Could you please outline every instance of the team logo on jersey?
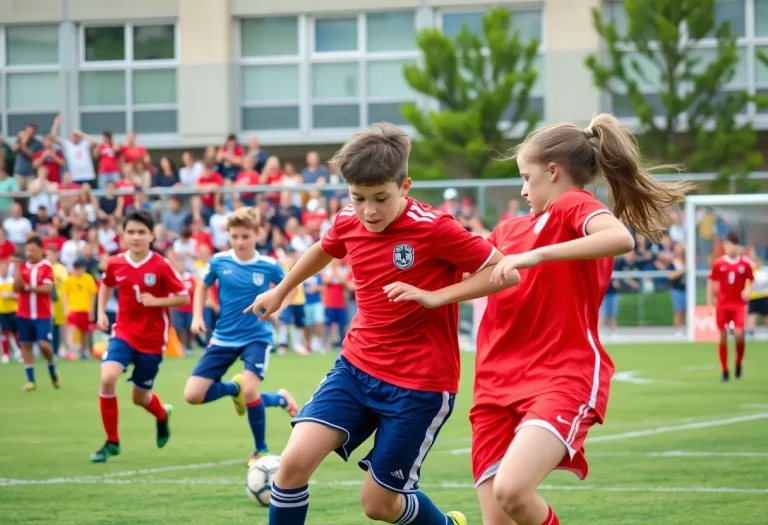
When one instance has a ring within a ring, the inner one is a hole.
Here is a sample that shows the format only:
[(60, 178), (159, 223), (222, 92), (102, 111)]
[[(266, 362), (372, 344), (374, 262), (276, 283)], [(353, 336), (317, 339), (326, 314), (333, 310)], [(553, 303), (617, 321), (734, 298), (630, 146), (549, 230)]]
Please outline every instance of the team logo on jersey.
[(740, 274), (741, 274), (745, 273), (745, 269), (744, 266), (739, 266), (738, 270)]
[(144, 284), (147, 286), (153, 286), (157, 283), (156, 275), (152, 273), (148, 273), (144, 275)]
[(534, 229), (534, 233), (537, 234), (541, 231), (546, 224), (550, 216), (549, 212), (544, 212), (546, 213), (542, 214), (536, 223)]
[(414, 263), (414, 249), (412, 246), (405, 244), (399, 244), (395, 246), (393, 256), (393, 262), (398, 269), (404, 270), (410, 268)]
[(264, 274), (260, 273), (253, 273), (252, 276), (253, 281), (254, 285), (259, 287), (263, 285), (264, 283), (265, 277), (264, 279)]

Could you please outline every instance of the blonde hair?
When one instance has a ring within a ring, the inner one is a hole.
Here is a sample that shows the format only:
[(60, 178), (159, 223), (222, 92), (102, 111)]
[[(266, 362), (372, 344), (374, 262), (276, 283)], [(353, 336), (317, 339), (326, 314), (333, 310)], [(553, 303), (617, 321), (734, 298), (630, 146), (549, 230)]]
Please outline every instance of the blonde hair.
[(615, 117), (609, 114), (600, 114), (593, 118), (588, 127), (583, 130), (571, 123), (553, 124), (534, 131), (515, 149), (515, 156), (525, 149), (527, 160), (540, 164), (556, 163), (562, 166), (578, 186), (583, 187), (599, 176), (607, 183), (615, 215), (636, 231), (657, 240), (663, 230), (670, 225), (669, 208), (685, 199), (685, 194), (695, 189), (695, 184), (685, 181), (662, 184), (642, 166), (640, 154), (635, 137), (621, 125)]
[(259, 210), (254, 207), (241, 207), (234, 211), (227, 219), (227, 228), (230, 229), (234, 227), (242, 227), (253, 230), (258, 233), (261, 228), (261, 223)]

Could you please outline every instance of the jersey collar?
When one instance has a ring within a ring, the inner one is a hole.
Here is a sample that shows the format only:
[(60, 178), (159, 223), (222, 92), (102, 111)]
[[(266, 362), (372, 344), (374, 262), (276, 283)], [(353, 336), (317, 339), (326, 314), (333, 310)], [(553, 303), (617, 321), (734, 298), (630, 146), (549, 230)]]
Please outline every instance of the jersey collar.
[(139, 268), (144, 264), (149, 261), (153, 254), (153, 250), (150, 250), (146, 257), (142, 260), (138, 262), (133, 261), (130, 256), (130, 252), (128, 251), (124, 252), (124, 257), (127, 262), (134, 268)]
[(259, 259), (259, 255), (258, 251), (254, 251), (254, 257), (249, 260), (242, 260), (238, 258), (233, 249), (232, 248), (229, 252), (233, 260), (237, 263), (243, 265), (251, 264), (257, 262)]

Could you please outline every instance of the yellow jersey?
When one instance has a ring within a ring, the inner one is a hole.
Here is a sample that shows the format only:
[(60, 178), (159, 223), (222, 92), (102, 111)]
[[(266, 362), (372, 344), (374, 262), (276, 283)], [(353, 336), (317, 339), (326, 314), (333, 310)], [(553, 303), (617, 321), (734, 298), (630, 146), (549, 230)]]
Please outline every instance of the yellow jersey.
[[(297, 293), (293, 300), (292, 299), (291, 305), (306, 305), (306, 300), (303, 283), (297, 287)], [(280, 263), (284, 270), (286, 274), (290, 271), (291, 265), (285, 262)]]
[(7, 277), (0, 280), (0, 314), (16, 314), (18, 306), (16, 297), (6, 299), (5, 295), (9, 293), (13, 294), (13, 277)]
[(753, 271), (755, 279), (751, 284), (751, 291), (750, 300), (753, 300), (768, 297), (768, 265), (764, 265), (761, 267), (755, 267)]
[(57, 263), (53, 265), (54, 283), (57, 300), (52, 302), (53, 321), (55, 325), (60, 325), (66, 323), (66, 313), (63, 302), (61, 298), (60, 291), (61, 287), (68, 276), (67, 268), (62, 263)]
[(82, 275), (77, 275), (73, 274), (68, 277), (63, 284), (61, 290), (61, 295), (66, 296), (67, 304), (67, 310), (71, 312), (92, 312), (94, 305), (95, 297), (98, 292), (98, 288), (95, 280), (91, 274), (85, 273)]

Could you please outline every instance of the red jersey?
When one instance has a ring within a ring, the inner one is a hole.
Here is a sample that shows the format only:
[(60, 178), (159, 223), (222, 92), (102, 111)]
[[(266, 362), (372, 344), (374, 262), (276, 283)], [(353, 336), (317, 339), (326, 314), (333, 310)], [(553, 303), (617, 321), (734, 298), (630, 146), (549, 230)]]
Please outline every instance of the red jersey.
[[(17, 317), (25, 319), (48, 319), (52, 318), (51, 300), (50, 294), (43, 294), (23, 290), (19, 291)], [(34, 265), (27, 262), (22, 263), (20, 270), (22, 282), (26, 285), (31, 287), (35, 287), (54, 282), (53, 270), (49, 261), (44, 259)]]
[[(199, 177), (197, 185), (199, 186), (210, 185), (223, 186), (223, 177), (217, 172), (209, 174), (204, 173)], [(213, 208), (216, 200), (216, 194), (212, 193), (207, 193), (205, 194), (201, 194), (201, 201), (203, 205), (209, 208)]]
[(344, 280), (339, 279), (335, 274), (335, 269), (331, 267), (327, 267), (323, 272), (323, 276), (331, 280), (326, 283), (323, 298), (325, 308), (347, 308), (346, 291), (346, 279), (350, 277), (349, 273), (346, 268), (342, 267), (342, 271), (344, 275)]
[(751, 260), (744, 256), (735, 259), (731, 259), (725, 255), (715, 260), (710, 273), (709, 279), (718, 283), (716, 302), (717, 307), (729, 305), (745, 305), (747, 301), (744, 300), (741, 295), (745, 288), (747, 281), (754, 281), (754, 277)]
[[(596, 411), (600, 418), (604, 417), (610, 379), (614, 371), (613, 363), (598, 340), (598, 311), (612, 275), (613, 257), (592, 260), (544, 262), (533, 268), (520, 270), (521, 284), (489, 296), (487, 307), (479, 328), (477, 344), (474, 403), (506, 406), (553, 390), (570, 395)], [(574, 240), (585, 236), (588, 221), (597, 214), (611, 212), (592, 195), (583, 190), (571, 190), (559, 196), (542, 214), (525, 216), (500, 223), (487, 240), (506, 255), (527, 252), (540, 247)]]
[(16, 253), (16, 248), (15, 244), (8, 240), (0, 243), (0, 260), (7, 260)]
[(105, 173), (120, 173), (120, 169), (118, 161), (119, 151), (105, 144), (99, 144), (98, 149), (98, 171), (100, 174)]
[(182, 282), (187, 292), (190, 297), (190, 304), (176, 308), (179, 312), (186, 313), (192, 313), (193, 311), (194, 294), (196, 285), (196, 281), (193, 275), (189, 272), (185, 272), (182, 276)]
[[(47, 181), (59, 183), (61, 179), (61, 165), (53, 159), (49, 160), (45, 160), (42, 164), (48, 168), (48, 174)], [(33, 159), (37, 160), (43, 157), (45, 150), (40, 150), (35, 153)], [(53, 151), (53, 156), (63, 160), (63, 154), (59, 151)]]
[(201, 232), (191, 234), (190, 238), (195, 240), (197, 245), (198, 251), (200, 246), (205, 245), (210, 249), (210, 254), (215, 252), (211, 236), (208, 232), (204, 231), (199, 231)]
[(54, 237), (47, 236), (42, 239), (43, 248), (46, 249), (50, 246), (55, 247), (56, 251), (60, 252), (64, 244), (68, 240), (64, 237), (59, 235), (60, 236)]
[(342, 355), (356, 367), (381, 380), (408, 389), (435, 392), (457, 392), (460, 369), (458, 341), (458, 305), (454, 304), (429, 310), (414, 302), (391, 303), (382, 289), (386, 285), (400, 280), (426, 290), (436, 290), (460, 282), (464, 272), (474, 273), (484, 268), (494, 253), (493, 247), (480, 237), (472, 236), (451, 216), (407, 197), (404, 212), (381, 233), (367, 231), (350, 204), (340, 211), (333, 225), (322, 238), (322, 249), (337, 260), (348, 256), (355, 284), (358, 312), (343, 343)]
[[(259, 172), (253, 170), (251, 171), (244, 171), (240, 172), (236, 178), (235, 183), (239, 185), (259, 185), (260, 176)], [(256, 194), (252, 193), (240, 193), (241, 198), (246, 199), (251, 199), (255, 198)]]
[(186, 295), (187, 291), (179, 275), (165, 258), (151, 250), (146, 258), (138, 263), (131, 260), (129, 252), (109, 258), (102, 282), (104, 286), (118, 289), (118, 309), (117, 320), (113, 327), (113, 336), (125, 341), (137, 351), (149, 354), (162, 354), (165, 350), (168, 340), (168, 332), (170, 324), (170, 313), (168, 308), (146, 307), (140, 302), (142, 293), (149, 293), (158, 298), (162, 298), (174, 295)]
[(121, 147), (120, 152), (124, 162), (128, 164), (132, 164), (135, 160), (140, 159), (144, 159), (147, 153), (145, 147), (138, 145), (131, 146), (126, 144)]
[[(116, 188), (119, 190), (135, 190), (135, 185), (130, 181), (124, 179), (120, 179), (116, 184)], [(132, 206), (135, 200), (134, 195), (130, 194), (122, 195), (124, 203), (124, 211), (128, 209), (131, 205)]]

